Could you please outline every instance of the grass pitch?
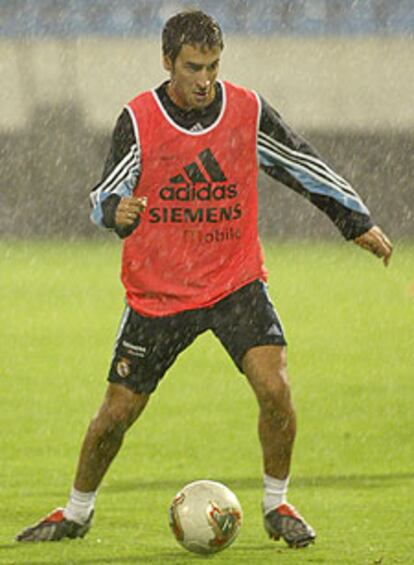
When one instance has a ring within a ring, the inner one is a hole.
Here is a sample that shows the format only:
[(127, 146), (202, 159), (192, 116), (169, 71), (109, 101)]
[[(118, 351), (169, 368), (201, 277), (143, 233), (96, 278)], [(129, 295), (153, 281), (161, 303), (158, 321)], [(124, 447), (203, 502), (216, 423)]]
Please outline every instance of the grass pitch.
[(265, 247), (270, 278), (270, 291), (284, 324), (289, 344), (290, 374), (299, 423), (289, 498), (318, 531), (317, 545), (298, 552), (267, 539), (261, 523), (261, 462), (256, 430), (257, 406), (247, 385), (212, 336), (205, 333), (179, 359), (160, 386), (141, 419), (132, 430), (99, 492), (95, 525), (86, 539), (52, 544), (16, 544), (13, 535), (55, 507), (66, 503), (83, 434), (103, 395), (115, 332), (124, 305), (119, 280), (119, 245), (114, 243), (1, 243), (0, 248), (0, 299), (1, 339), (0, 422), (0, 563), (20, 564), (188, 563), (204, 559), (185, 552), (174, 540), (168, 528), (167, 510), (172, 497), (185, 483), (202, 477), (222, 481), (235, 491), (244, 509), (244, 525), (234, 545), (212, 559), (224, 564), (312, 563), (341, 564), (413, 563), (414, 528), (412, 518), (414, 479), (414, 246), (399, 244), (389, 268), (351, 244), (267, 243)]

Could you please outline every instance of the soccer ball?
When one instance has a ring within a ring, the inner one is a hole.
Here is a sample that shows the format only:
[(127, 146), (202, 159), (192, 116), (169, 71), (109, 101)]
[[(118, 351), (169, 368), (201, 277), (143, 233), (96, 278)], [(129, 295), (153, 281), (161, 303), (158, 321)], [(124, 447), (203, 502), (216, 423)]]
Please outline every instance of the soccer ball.
[(192, 552), (202, 554), (212, 554), (221, 551), (233, 543), (237, 536), (241, 526), (243, 517), (241, 505), (233, 492), (224, 485), (218, 482), (207, 480), (199, 480), (186, 485), (174, 498), (169, 509), (169, 518), (170, 526), (177, 540), (183, 547)]

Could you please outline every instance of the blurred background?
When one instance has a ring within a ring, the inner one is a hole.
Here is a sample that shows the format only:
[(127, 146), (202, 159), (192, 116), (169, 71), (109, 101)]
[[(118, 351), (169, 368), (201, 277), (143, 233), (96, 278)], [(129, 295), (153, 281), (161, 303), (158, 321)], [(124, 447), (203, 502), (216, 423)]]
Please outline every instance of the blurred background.
[[(257, 90), (281, 113), (287, 123), (311, 142), (334, 169), (348, 179), (361, 194), (379, 224), (394, 238), (414, 237), (414, 193), (411, 185), (414, 172), (414, 0), (211, 0), (195, 1), (123, 0), (0, 0), (0, 198), (0, 236), (4, 238), (56, 238), (98, 237), (102, 234), (89, 222), (88, 191), (99, 181), (110, 140), (111, 131), (124, 104), (140, 91), (155, 86), (167, 77), (161, 67), (160, 33), (166, 18), (183, 8), (200, 7), (217, 18), (226, 34), (221, 77)], [(331, 237), (336, 231), (325, 217), (297, 195), (261, 175), (260, 190), (260, 228), (263, 235), (283, 237)]]

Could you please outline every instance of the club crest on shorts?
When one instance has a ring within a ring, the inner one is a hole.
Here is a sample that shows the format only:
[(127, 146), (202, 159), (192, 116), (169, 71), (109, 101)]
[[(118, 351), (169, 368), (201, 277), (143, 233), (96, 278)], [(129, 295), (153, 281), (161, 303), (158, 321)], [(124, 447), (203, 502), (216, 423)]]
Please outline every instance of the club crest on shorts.
[(120, 358), (116, 365), (116, 371), (119, 376), (123, 378), (124, 378), (128, 377), (131, 371), (130, 360), (124, 357)]

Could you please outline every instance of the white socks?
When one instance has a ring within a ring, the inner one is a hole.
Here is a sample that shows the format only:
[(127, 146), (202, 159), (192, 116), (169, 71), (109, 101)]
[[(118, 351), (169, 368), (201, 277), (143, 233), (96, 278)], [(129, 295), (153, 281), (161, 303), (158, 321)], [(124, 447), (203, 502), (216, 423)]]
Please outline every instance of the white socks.
[(87, 492), (86, 493), (78, 491), (73, 487), (71, 491), (69, 500), (64, 510), (64, 517), (79, 524), (84, 524), (87, 520), (90, 514), (93, 509), (97, 491)]
[(272, 477), (264, 473), (264, 493), (263, 504), (264, 514), (266, 514), (280, 505), (286, 502), (286, 498), (288, 487), (289, 477), (284, 480), (280, 480)]
[[(73, 487), (71, 490), (70, 497), (64, 511), (65, 518), (80, 524), (84, 524), (89, 517), (92, 510), (93, 510), (96, 497), (96, 491), (88, 492), (82, 492), (78, 491)], [(279, 480), (264, 473), (264, 491), (263, 504), (264, 514), (266, 514), (280, 505), (286, 502), (286, 497), (288, 488), (289, 478), (283, 480)]]
[[(89, 517), (92, 510), (93, 510), (96, 497), (96, 491), (88, 492), (81, 492), (72, 487), (70, 497), (64, 511), (65, 518), (80, 524), (84, 524)], [(280, 505), (286, 502), (286, 497), (288, 488), (289, 478), (282, 480), (276, 479), (264, 473), (264, 491), (263, 504), (264, 514), (266, 514)]]

